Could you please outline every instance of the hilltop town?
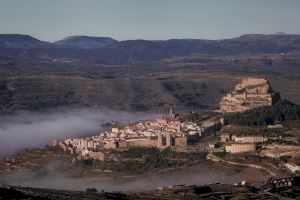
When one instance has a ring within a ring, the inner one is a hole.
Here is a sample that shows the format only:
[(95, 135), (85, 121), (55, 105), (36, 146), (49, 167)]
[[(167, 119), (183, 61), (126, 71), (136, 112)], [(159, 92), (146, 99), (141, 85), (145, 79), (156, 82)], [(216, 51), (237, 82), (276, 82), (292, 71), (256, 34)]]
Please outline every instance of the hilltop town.
[[(54, 139), (52, 144), (42, 148), (28, 149), (0, 162), (0, 174), (5, 175), (19, 170), (28, 169), (35, 172), (47, 167), (49, 163), (62, 163), (59, 169), (66, 176), (74, 178), (89, 178), (113, 176), (125, 177), (183, 169), (200, 166), (230, 174), (246, 169), (253, 170), (245, 179), (246, 184), (263, 181), (271, 177), (287, 177), (297, 175), (300, 171), (300, 128), (299, 124), (300, 116), (300, 106), (279, 98), (279, 94), (275, 95), (266, 79), (262, 78), (246, 78), (236, 86), (234, 91), (228, 94), (222, 99), (218, 110), (202, 113), (193, 112), (180, 114), (174, 112), (171, 107), (169, 114), (152, 119), (138, 121), (129, 123), (119, 122), (110, 122), (103, 125), (104, 130), (96, 134), (81, 137), (60, 139)], [(243, 97), (238, 100), (227, 101), (231, 93), (236, 98)], [(241, 95), (235, 96), (237, 91), (242, 90)], [(253, 181), (248, 182), (248, 178)], [(224, 98), (227, 98), (226, 104)]]
[[(46, 169), (46, 177), (56, 175), (58, 170), (65, 176), (71, 178), (83, 178), (88, 179), (117, 177), (121, 178), (136, 177), (167, 172), (174, 174), (176, 170), (185, 170), (200, 167), (222, 172), (231, 177), (233, 173), (242, 173), (245, 169), (249, 170), (241, 181), (233, 184), (214, 184), (206, 186), (188, 185), (181, 185), (159, 186), (154, 190), (147, 193), (98, 193), (95, 188), (87, 189), (86, 195), (91, 195), (91, 191), (98, 195), (111, 195), (116, 198), (120, 195), (139, 197), (152, 197), (154, 193), (159, 198), (173, 199), (180, 192), (184, 196), (199, 197), (204, 198), (218, 195), (223, 198), (228, 196), (247, 197), (263, 197), (294, 196), (298, 194), (300, 166), (300, 128), (299, 124), (300, 116), (300, 106), (285, 100), (280, 99), (280, 95), (274, 92), (266, 79), (247, 77), (235, 86), (234, 90), (223, 97), (218, 110), (202, 113), (193, 112), (180, 114), (174, 112), (171, 107), (168, 115), (163, 115), (157, 118), (128, 123), (112, 121), (103, 125), (104, 130), (89, 136), (62, 139), (54, 139), (52, 144), (42, 148), (27, 149), (10, 158), (0, 160), (0, 174), (5, 176), (17, 171), (28, 170), (38, 174)], [(62, 196), (65, 191), (15, 187), (1, 185), (0, 190), (8, 193), (18, 191), (28, 194), (41, 195), (55, 195), (57, 191)], [(228, 186), (231, 192), (224, 192)], [(69, 190), (66, 195), (74, 195)], [(203, 190), (203, 193), (193, 192)], [(56, 163), (53, 169), (52, 163)]]
[[(89, 137), (77, 138), (69, 138), (61, 141), (57, 139), (53, 140), (53, 146), (61, 148), (66, 152), (76, 156), (80, 160), (87, 160), (91, 159), (95, 160), (106, 161), (109, 157), (109, 150), (125, 151), (131, 148), (157, 148), (161, 150), (169, 148), (176, 152), (200, 152), (207, 153), (207, 159), (216, 162), (226, 162), (227, 164), (240, 165), (238, 159), (246, 155), (251, 155), (253, 159), (253, 163), (248, 163), (241, 165), (265, 170), (272, 175), (274, 175), (283, 169), (291, 173), (299, 173), (300, 169), (298, 159), (300, 155), (299, 137), (291, 133), (298, 129), (287, 130), (281, 122), (274, 122), (262, 127), (258, 126), (254, 127), (244, 126), (229, 122), (230, 117), (253, 111), (258, 112), (254, 109), (266, 109), (281, 106), (280, 95), (272, 91), (271, 87), (266, 79), (262, 78), (253, 78), (249, 77), (243, 79), (241, 83), (236, 85), (235, 90), (224, 97), (220, 103), (220, 111), (211, 113), (205, 117), (196, 113), (178, 114), (174, 113), (171, 108), (168, 116), (162, 116), (156, 119), (139, 121), (126, 124), (113, 122), (109, 124), (104, 132)], [(273, 163), (271, 171), (268, 167), (258, 165), (260, 164), (265, 165), (265, 159), (271, 159)]]
[(0, 199), (103, 200), (109, 199), (144, 200), (238, 200), (242, 199), (259, 200), (300, 200), (300, 25), (300, 0), (280, 1), (240, 1), (236, 0), (218, 1), (131, 0), (53, 1), (49, 0), (35, 1), (0, 0)]
[[(177, 168), (185, 170), (192, 166), (203, 166), (231, 174), (236, 172), (243, 173), (243, 168), (251, 169), (250, 174), (251, 178), (232, 184), (211, 184), (206, 186), (184, 185), (157, 186), (153, 191), (129, 193), (98, 193), (95, 188), (89, 188), (81, 195), (102, 195), (117, 198), (123, 195), (127, 197), (152, 198), (154, 194), (159, 198), (172, 199), (180, 193), (184, 197), (200, 197), (204, 199), (212, 196), (221, 198), (225, 198), (229, 195), (239, 198), (256, 197), (295, 197), (299, 195), (300, 151), (300, 128), (299, 124), (300, 116), (300, 106), (281, 99), (279, 95), (272, 91), (271, 86), (265, 78), (243, 78), (241, 83), (236, 85), (234, 91), (227, 94), (220, 102), (220, 109), (200, 114), (193, 112), (182, 114), (175, 113), (171, 108), (169, 114), (154, 119), (144, 120), (129, 123), (119, 122), (111, 122), (104, 125), (105, 130), (89, 136), (53, 140), (53, 144), (44, 148), (29, 149), (11, 158), (6, 159), (0, 162), (0, 174), (8, 174), (25, 168), (38, 172), (51, 162), (63, 164), (59, 170), (66, 176), (81, 178), (126, 177), (165, 172), (176, 173)], [(64, 191), (17, 187), (2, 185), (0, 189), (6, 193), (18, 191), (25, 195), (57, 196), (56, 194), (71, 196), (76, 194)]]
[(112, 123), (106, 131), (90, 137), (78, 138), (71, 138), (60, 141), (55, 139), (53, 142), (53, 146), (58, 146), (72, 154), (76, 154), (83, 158), (88, 157), (95, 159), (104, 160), (104, 156), (100, 149), (127, 149), (133, 147), (152, 147), (162, 149), (169, 147), (176, 149), (178, 151), (185, 151), (189, 148), (192, 141), (196, 141), (200, 138), (202, 138), (212, 132), (220, 129), (222, 125), (222, 120), (217, 117), (203, 121), (197, 123), (186, 119), (186, 116), (173, 113), (170, 108), (170, 116), (161, 116), (160, 118), (151, 120), (138, 121), (134, 123), (125, 124), (117, 123)]

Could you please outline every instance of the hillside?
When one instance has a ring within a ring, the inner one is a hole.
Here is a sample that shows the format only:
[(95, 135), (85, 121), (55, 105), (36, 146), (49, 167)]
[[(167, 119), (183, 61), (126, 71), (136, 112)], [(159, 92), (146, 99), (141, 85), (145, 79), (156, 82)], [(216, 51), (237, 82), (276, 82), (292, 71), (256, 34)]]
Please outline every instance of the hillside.
[(300, 106), (292, 103), (286, 100), (282, 100), (272, 106), (266, 106), (247, 111), (243, 113), (239, 113), (228, 115), (225, 118), (226, 122), (233, 124), (249, 126), (266, 125), (273, 124), (277, 122), (284, 122), (292, 120), (299, 120), (300, 118)]
[[(17, 75), (3, 75), (0, 82), (0, 111), (5, 112), (9, 112), (21, 109), (37, 110), (62, 106), (76, 105), (81, 106), (97, 106), (119, 110), (144, 111), (161, 111), (166, 112), (171, 105), (175, 111), (183, 111), (212, 109), (216, 109), (222, 97), (236, 85), (245, 75), (242, 73), (205, 71), (200, 69), (193, 70), (187, 67), (183, 69), (164, 69), (161, 65), (153, 66), (136, 66), (136, 68), (131, 68), (127, 66), (113, 67), (105, 67), (95, 66), (100, 71), (94, 71), (90, 67), (79, 66), (76, 68), (68, 65), (68, 69), (72, 72), (62, 71), (67, 67), (63, 65), (56, 68), (47, 65), (43, 66), (54, 71), (46, 73), (44, 69), (35, 75), (20, 75), (20, 72), (16, 72)], [(280, 77), (276, 74), (267, 76), (274, 90), (280, 92), (282, 97), (299, 104), (300, 102), (300, 77), (282, 76)], [(92, 71), (90, 75), (81, 73), (78, 68), (87, 72)], [(13, 65), (8, 65), (7, 68), (17, 68)], [(32, 70), (37, 70), (37, 66), (33, 66)], [(25, 65), (20, 64), (20, 67)]]
[[(203, 109), (210, 107), (214, 107), (220, 97), (222, 89), (222, 83), (218, 81), (216, 82), (208, 80), (180, 80), (180, 77), (172, 79), (161, 79), (157, 77), (125, 78), (107, 79), (88, 77), (74, 76), (44, 75), (32, 76), (5, 79), (0, 82), (0, 107), (2, 111), (13, 111), (19, 109), (37, 110), (62, 106), (76, 105), (83, 106), (97, 106), (114, 109), (123, 110), (148, 111), (167, 110), (171, 104), (176, 110)], [(185, 89), (192, 88), (189, 90)]]
[[(183, 39), (159, 41), (136, 40), (124, 41), (116, 41), (100, 49), (84, 49), (75, 47), (71, 48), (50, 47), (44, 48), (36, 48), (35, 42), (40, 43), (29, 36), (21, 36), (34, 41), (31, 45), (26, 43), (28, 48), (0, 48), (0, 112), (12, 112), (19, 109), (37, 110), (62, 106), (76, 105), (81, 106), (97, 106), (125, 110), (139, 110), (166, 111), (170, 105), (175, 109), (184, 111), (210, 109), (215, 109), (224, 95), (228, 92), (243, 78), (247, 76), (257, 76), (269, 79), (274, 91), (279, 92), (282, 97), (294, 103), (300, 104), (300, 67), (299, 53), (295, 52), (299, 45), (299, 35), (247, 35), (227, 40), (203, 40)], [(266, 44), (277, 45), (277, 53), (248, 53), (253, 47), (265, 44), (264, 51), (269, 51)], [(292, 49), (289, 53), (281, 53), (282, 47), (288, 47)], [(19, 36), (11, 35), (16, 40)], [(230, 53), (236, 51), (240, 53)], [(208, 52), (204, 54), (200, 52)]]

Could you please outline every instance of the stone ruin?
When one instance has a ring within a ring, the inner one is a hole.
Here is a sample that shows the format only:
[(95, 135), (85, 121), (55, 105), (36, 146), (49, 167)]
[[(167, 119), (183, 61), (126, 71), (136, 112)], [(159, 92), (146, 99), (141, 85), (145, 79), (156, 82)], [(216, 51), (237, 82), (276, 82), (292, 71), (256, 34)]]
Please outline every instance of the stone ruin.
[(265, 78), (258, 78), (248, 77), (243, 79), (241, 83), (236, 85), (234, 91), (230, 93), (223, 97), (220, 103), (220, 111), (224, 113), (243, 112), (255, 108), (263, 106), (270, 106), (276, 103), (280, 98), (279, 93), (273, 92), (271, 87), (268, 82)]

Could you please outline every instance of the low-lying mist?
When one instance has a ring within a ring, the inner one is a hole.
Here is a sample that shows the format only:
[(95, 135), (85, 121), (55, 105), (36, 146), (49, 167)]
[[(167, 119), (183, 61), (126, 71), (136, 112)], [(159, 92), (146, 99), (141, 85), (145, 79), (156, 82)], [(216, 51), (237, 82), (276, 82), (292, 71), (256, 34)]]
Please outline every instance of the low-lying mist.
[(131, 122), (140, 119), (154, 118), (157, 114), (138, 113), (140, 112), (135, 113), (105, 109), (93, 108), (61, 108), (53, 110), (41, 112), (19, 111), (12, 115), (5, 115), (0, 117), (0, 159), (10, 155), (24, 148), (36, 147), (40, 147), (51, 143), (54, 138), (62, 139), (70, 137), (75, 137), (81, 135), (90, 135), (98, 133), (103, 130), (102, 125), (107, 122), (114, 121)]
[(143, 176), (133, 177), (130, 178), (126, 177), (103, 175), (102, 177), (92, 178), (71, 178), (60, 172), (59, 167), (55, 166), (54, 169), (50, 164), (40, 172), (24, 171), (19, 171), (4, 177), (0, 177), (0, 184), (3, 183), (11, 185), (19, 185), (27, 187), (47, 188), (71, 190), (85, 190), (88, 188), (96, 188), (99, 192), (100, 190), (109, 191), (127, 191), (150, 190), (158, 186), (165, 186), (181, 184), (194, 185), (192, 184), (201, 185), (216, 183), (224, 183), (231, 184), (245, 180), (253, 182), (260, 182), (267, 179), (269, 176), (258, 170), (251, 168), (245, 168), (238, 171), (219, 170), (210, 168), (204, 165), (200, 165), (183, 169), (179, 169), (172, 171), (161, 173), (147, 174)]
[[(224, 183), (232, 183), (244, 180), (251, 180), (260, 181), (266, 178), (266, 175), (259, 171), (251, 168), (245, 169), (238, 172), (213, 169), (204, 164), (193, 167), (163, 173), (147, 174), (143, 176), (131, 178), (118, 177), (112, 174), (103, 174), (92, 179), (83, 178), (73, 178), (63, 173), (61, 161), (51, 161), (37, 171), (25, 170), (18, 170), (0, 177), (0, 184), (19, 185), (33, 187), (59, 189), (82, 190), (93, 187), (99, 190), (112, 191), (127, 191), (146, 190), (153, 189), (159, 185), (163, 186), (179, 184), (196, 184), (200, 185), (219, 182)], [(121, 112), (105, 109), (89, 108), (73, 109), (60, 109), (44, 112), (37, 112), (21, 111), (11, 115), (1, 116), (0, 121), (0, 158), (6, 157), (22, 149), (32, 147), (40, 147), (51, 143), (54, 138), (65, 139), (63, 138), (97, 134), (103, 129), (101, 124), (112, 121), (118, 121), (127, 122), (157, 117), (157, 114)]]

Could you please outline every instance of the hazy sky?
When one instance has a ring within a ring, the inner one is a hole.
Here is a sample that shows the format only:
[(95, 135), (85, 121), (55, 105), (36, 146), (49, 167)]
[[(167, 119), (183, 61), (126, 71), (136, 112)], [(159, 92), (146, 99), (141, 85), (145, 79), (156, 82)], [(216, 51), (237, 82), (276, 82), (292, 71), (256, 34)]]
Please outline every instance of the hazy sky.
[(234, 37), (247, 33), (274, 33), (282, 31), (288, 33), (300, 33), (300, 0), (0, 0), (0, 33), (16, 33), (29, 34), (43, 40), (54, 41), (70, 35), (109, 36), (120, 40), (141, 38), (148, 39), (191, 38), (199, 38), (218, 39)]

